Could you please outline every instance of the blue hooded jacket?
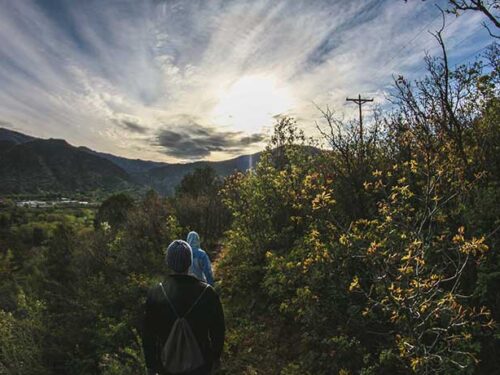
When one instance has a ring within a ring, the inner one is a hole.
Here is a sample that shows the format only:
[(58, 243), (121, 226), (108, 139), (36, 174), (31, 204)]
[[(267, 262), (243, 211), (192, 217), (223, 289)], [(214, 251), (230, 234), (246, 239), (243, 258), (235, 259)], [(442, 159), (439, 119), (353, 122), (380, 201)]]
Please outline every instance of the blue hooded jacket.
[(208, 256), (205, 251), (200, 248), (200, 239), (198, 233), (192, 231), (188, 234), (186, 242), (191, 246), (193, 255), (193, 261), (189, 271), (189, 273), (193, 275), (200, 280), (208, 283), (213, 286), (214, 282), (211, 264), (210, 260)]

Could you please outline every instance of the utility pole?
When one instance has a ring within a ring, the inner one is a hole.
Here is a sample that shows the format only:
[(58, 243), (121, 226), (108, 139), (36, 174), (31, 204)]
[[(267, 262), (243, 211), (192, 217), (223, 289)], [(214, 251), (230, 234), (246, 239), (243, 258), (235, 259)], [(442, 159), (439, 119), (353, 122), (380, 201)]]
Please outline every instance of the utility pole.
[(367, 102), (372, 102), (373, 98), (371, 99), (361, 98), (361, 96), (359, 93), (358, 98), (346, 98), (346, 101), (351, 101), (356, 103), (359, 107), (359, 114), (360, 134), (360, 141), (362, 145), (363, 143), (363, 131), (362, 112), (362, 105)]

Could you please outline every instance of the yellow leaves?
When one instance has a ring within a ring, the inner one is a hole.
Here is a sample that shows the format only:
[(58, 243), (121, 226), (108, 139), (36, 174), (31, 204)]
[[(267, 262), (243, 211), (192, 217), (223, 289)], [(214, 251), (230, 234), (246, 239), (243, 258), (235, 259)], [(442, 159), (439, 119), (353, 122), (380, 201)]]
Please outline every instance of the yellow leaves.
[(304, 273), (307, 272), (307, 271), (314, 262), (314, 259), (309, 257), (310, 258), (307, 258), (302, 262), (303, 266), (303, 271)]
[(395, 311), (393, 311), (390, 318), (390, 321), (393, 323), (397, 321), (399, 317), (399, 314)]
[(315, 198), (313, 199), (312, 204), (312, 208), (313, 210), (317, 210), (325, 207), (329, 205), (330, 204), (335, 203), (335, 201), (332, 197), (330, 193), (324, 191), (322, 192), (317, 194)]
[(359, 279), (358, 276), (355, 276), (352, 281), (349, 287), (349, 291), (352, 292), (361, 288), (359, 283)]
[(395, 203), (397, 201), (398, 197), (398, 193), (399, 192), (395, 191), (391, 193), (389, 197), (392, 202)]
[(310, 240), (318, 241), (317, 240), (319, 239), (320, 235), (319, 231), (316, 229), (314, 228), (310, 230), (309, 234)]
[(462, 253), (471, 255), (476, 256), (485, 254), (489, 249), (488, 245), (485, 244), (485, 236), (478, 238), (474, 237), (468, 241), (465, 238), (464, 234), (465, 230), (463, 226), (458, 228), (457, 233), (452, 239), (452, 242), (459, 246), (459, 251)]
[(416, 279), (414, 279), (410, 281), (410, 285), (415, 288), (418, 288), (422, 286), (423, 284), (423, 283)]
[(402, 257), (401, 260), (403, 261), (407, 261), (411, 259), (413, 254), (412, 255), (412, 250), (410, 249), (407, 254)]
[(418, 164), (416, 160), (411, 160), (410, 163), (410, 169), (412, 173), (417, 173), (417, 170)]
[(371, 255), (375, 253), (378, 247), (378, 244), (376, 242), (372, 242), (368, 248), (367, 250), (367, 254)]
[(409, 167), (410, 171), (413, 173), (417, 173), (418, 169), (418, 162), (415, 160), (413, 159), (411, 160), (403, 163), (404, 168), (405, 167)]
[(350, 245), (350, 242), (347, 235), (343, 234), (342, 234), (339, 239), (339, 243), (344, 246), (346, 246)]
[(405, 198), (410, 198), (414, 196), (414, 194), (410, 189), (409, 185), (403, 185), (405, 186), (401, 186), (399, 190), (400, 190), (401, 195)]
[(419, 357), (415, 357), (411, 359), (410, 363), (411, 367), (414, 371), (418, 369), (417, 368), (421, 366), (423, 362), (423, 359)]
[(452, 239), (453, 242), (456, 243), (461, 243), (465, 241), (464, 234), (464, 227), (462, 226), (458, 228), (458, 232)]
[(399, 268), (398, 269), (399, 272), (405, 275), (411, 275), (414, 271), (414, 270), (413, 266), (407, 265), (405, 265)]
[(431, 274), (430, 279), (433, 282), (437, 282), (441, 280), (441, 277), (440, 276), (435, 274)]
[(403, 299), (403, 290), (401, 287), (397, 286), (393, 283), (391, 283), (391, 284), (388, 288), (389, 292), (390, 292), (393, 299), (397, 301), (402, 301)]
[(379, 180), (377, 180), (374, 184), (374, 188), (375, 190), (380, 189), (384, 187), (384, 184), (380, 178)]
[(464, 243), (460, 246), (460, 252), (464, 253), (465, 254), (470, 254), (474, 256), (478, 255), (482, 255), (488, 251), (489, 247), (484, 243), (485, 239), (484, 237), (478, 238), (473, 237), (471, 240)]
[(429, 304), (428, 303), (424, 303), (419, 306), (419, 311), (421, 314), (425, 313), (428, 309), (429, 308)]
[(399, 334), (397, 334), (395, 335), (397, 346), (401, 355), (404, 356), (407, 354), (407, 347), (406, 349), (404, 338)]
[(413, 248), (420, 248), (422, 245), (422, 241), (417, 239), (416, 239), (412, 241), (411, 246)]

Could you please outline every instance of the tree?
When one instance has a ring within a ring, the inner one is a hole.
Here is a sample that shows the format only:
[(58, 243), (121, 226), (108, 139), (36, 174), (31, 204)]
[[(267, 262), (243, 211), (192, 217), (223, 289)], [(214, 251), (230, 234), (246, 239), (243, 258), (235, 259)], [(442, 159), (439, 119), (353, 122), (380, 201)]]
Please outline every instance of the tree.
[(223, 180), (217, 175), (215, 170), (209, 166), (197, 169), (185, 176), (177, 188), (174, 196), (171, 201), (175, 211), (175, 215), (186, 233), (192, 230), (197, 231), (200, 235), (203, 242), (203, 246), (209, 253), (214, 254), (219, 242), (230, 222), (230, 215), (228, 211), (224, 206), (219, 192), (223, 185)]
[[(450, 13), (458, 15), (460, 11), (475, 11), (483, 13), (494, 26), (498, 29), (500, 29), (500, 19), (497, 13), (500, 9), (500, 6), (497, 1), (493, 0), (448, 0), (450, 6), (448, 10)], [(487, 29), (490, 35), (496, 38), (500, 38), (500, 36), (493, 34), (485, 22), (483, 22), (483, 26)]]
[[(482, 13), (488, 20), (490, 22), (495, 26), (496, 30), (500, 29), (500, 19), (498, 14), (500, 7), (497, 0), (448, 0), (448, 8), (445, 10), (449, 13), (458, 16), (463, 12), (469, 12), (469, 11)], [(500, 35), (495, 35), (490, 29), (487, 23), (483, 22), (482, 24), (487, 30), (492, 37), (496, 38), (500, 38)]]
[(132, 197), (124, 193), (119, 193), (107, 198), (100, 206), (95, 217), (94, 224), (97, 229), (104, 223), (110, 225), (113, 230), (117, 230), (125, 224), (129, 212), (134, 206), (134, 201)]

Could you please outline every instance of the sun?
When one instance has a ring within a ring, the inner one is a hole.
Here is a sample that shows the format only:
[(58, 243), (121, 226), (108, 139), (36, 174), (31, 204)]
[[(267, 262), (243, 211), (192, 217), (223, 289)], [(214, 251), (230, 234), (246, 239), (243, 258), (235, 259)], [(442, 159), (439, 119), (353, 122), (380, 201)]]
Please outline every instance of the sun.
[(260, 132), (264, 126), (272, 124), (274, 121), (273, 116), (286, 113), (293, 107), (294, 101), (289, 89), (284, 86), (280, 85), (274, 77), (265, 75), (247, 75), (239, 79), (220, 95), (212, 115), (214, 121), (218, 124), (228, 126), (237, 131), (241, 131), (250, 134)]

